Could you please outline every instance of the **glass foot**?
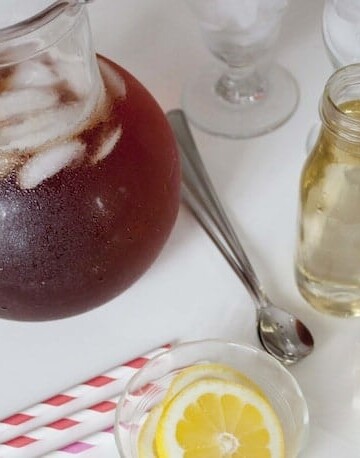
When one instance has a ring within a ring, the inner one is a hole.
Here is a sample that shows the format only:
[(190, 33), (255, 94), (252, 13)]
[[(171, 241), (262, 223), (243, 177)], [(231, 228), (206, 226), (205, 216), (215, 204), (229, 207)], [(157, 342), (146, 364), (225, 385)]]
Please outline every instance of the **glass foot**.
[(288, 120), (294, 112), (298, 104), (299, 94), (297, 83), (291, 74), (281, 66), (274, 63), (267, 73), (266, 86), (252, 97), (241, 98), (235, 102), (229, 102), (220, 96), (215, 89), (218, 82), (224, 72), (224, 68), (210, 68), (203, 70), (185, 85), (182, 97), (182, 106), (189, 120), (200, 129), (212, 134), (233, 138), (246, 138), (258, 136), (272, 131)]

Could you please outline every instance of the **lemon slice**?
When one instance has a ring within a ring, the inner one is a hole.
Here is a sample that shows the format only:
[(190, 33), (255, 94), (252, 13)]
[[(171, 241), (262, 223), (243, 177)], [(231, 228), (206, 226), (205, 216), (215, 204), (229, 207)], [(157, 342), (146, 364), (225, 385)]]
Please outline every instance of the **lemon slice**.
[(265, 395), (258, 385), (256, 384), (246, 376), (240, 372), (222, 364), (212, 363), (207, 364), (200, 364), (189, 367), (183, 370), (174, 378), (162, 403), (165, 405), (176, 395), (187, 386), (197, 381), (205, 378), (207, 379), (214, 378), (241, 384), (252, 389), (260, 395), (265, 398)]
[(163, 411), (163, 406), (159, 405), (153, 408), (150, 412), (145, 421), (140, 431), (138, 439), (138, 454), (139, 458), (157, 458), (155, 443), (155, 435), (159, 420)]
[(141, 429), (138, 440), (138, 452), (139, 458), (157, 458), (155, 443), (155, 438), (157, 426), (161, 416), (163, 408), (172, 398), (187, 386), (199, 380), (206, 378), (212, 378), (230, 381), (250, 387), (264, 397), (265, 396), (259, 387), (247, 377), (243, 374), (227, 366), (210, 362), (209, 364), (201, 364), (189, 367), (181, 371), (173, 380), (163, 401), (161, 406), (156, 406), (149, 414)]
[(188, 386), (179, 393), (165, 406), (156, 431), (156, 450), (159, 458), (284, 458), (284, 440), (280, 423), (270, 404), (264, 398), (251, 388), (232, 382), (215, 379), (203, 379)]

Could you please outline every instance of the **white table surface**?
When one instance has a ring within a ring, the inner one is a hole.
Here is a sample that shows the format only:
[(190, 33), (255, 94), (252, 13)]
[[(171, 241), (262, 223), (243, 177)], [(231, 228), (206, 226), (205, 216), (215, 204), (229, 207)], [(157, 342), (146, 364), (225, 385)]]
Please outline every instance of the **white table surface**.
[[(318, 100), (331, 69), (321, 39), (320, 25), (323, 2), (319, 0), (293, 0), (284, 25), (277, 59), (295, 75), (301, 90), (300, 105), (291, 120), (271, 134), (246, 141), (237, 141), (214, 138), (193, 128), (194, 134), (206, 165), (266, 289), (273, 300), (299, 315), (312, 328), (316, 341), (316, 348), (313, 354), (291, 370), (301, 386), (307, 399), (311, 417), (311, 432), (303, 458), (360, 458), (360, 321), (336, 319), (316, 313), (299, 295), (294, 281), (293, 260), (299, 176), (304, 159), (304, 144), (308, 131), (317, 116)], [(0, 368), (0, 418), (4, 417), (160, 344), (177, 339), (181, 340), (214, 337), (239, 340), (258, 345), (254, 324), (254, 311), (247, 293), (214, 246), (186, 209), (182, 207), (173, 233), (163, 252), (151, 269), (131, 288), (111, 303), (81, 316), (56, 322), (38, 323), (0, 322), (1, 349)], [(153, 93), (165, 111), (178, 106), (183, 83), (190, 74), (212, 58), (203, 44), (194, 19), (182, 0), (97, 0), (89, 9), (96, 49), (127, 68)], [(90, 452), (87, 456), (117, 457), (115, 445), (110, 441), (102, 451)]]

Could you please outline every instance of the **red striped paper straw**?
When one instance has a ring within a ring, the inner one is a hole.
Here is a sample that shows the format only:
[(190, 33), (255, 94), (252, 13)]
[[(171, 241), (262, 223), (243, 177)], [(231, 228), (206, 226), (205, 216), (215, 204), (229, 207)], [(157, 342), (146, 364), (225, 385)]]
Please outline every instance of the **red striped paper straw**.
[(170, 345), (165, 345), (141, 357), (117, 367), (83, 383), (10, 417), (0, 421), (0, 457), (22, 457), (31, 458), (62, 448), (84, 437), (100, 431), (113, 425), (116, 405), (116, 398), (121, 392), (129, 380), (148, 360), (168, 349)]
[(110, 427), (102, 431), (91, 435), (90, 435), (59, 450), (46, 455), (46, 458), (81, 458), (82, 455), (90, 451), (91, 451), (93, 456), (105, 456), (102, 454), (102, 450), (109, 445), (113, 445), (115, 451), (116, 449), (114, 438), (114, 427)]
[[(0, 456), (8, 458), (16, 457), (18, 458), (23, 457), (30, 458), (42, 456), (54, 450), (72, 450), (65, 447), (69, 444), (73, 444), (85, 437), (93, 433), (104, 430), (114, 424), (115, 412), (118, 397), (116, 397), (97, 404), (97, 405), (56, 421), (49, 425), (44, 426), (30, 432), (25, 436), (18, 437), (0, 446)], [(78, 445), (77, 450), (82, 448)], [(76, 445), (71, 449), (76, 449)]]

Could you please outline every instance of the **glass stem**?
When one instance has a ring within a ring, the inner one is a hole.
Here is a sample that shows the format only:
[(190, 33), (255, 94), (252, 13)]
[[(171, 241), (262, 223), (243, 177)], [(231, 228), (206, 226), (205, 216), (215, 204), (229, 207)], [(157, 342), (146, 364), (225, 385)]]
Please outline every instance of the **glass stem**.
[(266, 80), (265, 76), (260, 74), (258, 70), (253, 67), (235, 67), (229, 66), (217, 82), (215, 86), (215, 93), (228, 102), (235, 104), (251, 103), (255, 103), (260, 100), (263, 99), (266, 93)]

